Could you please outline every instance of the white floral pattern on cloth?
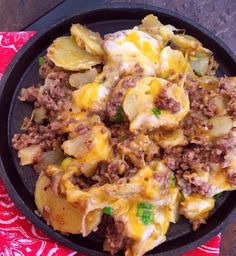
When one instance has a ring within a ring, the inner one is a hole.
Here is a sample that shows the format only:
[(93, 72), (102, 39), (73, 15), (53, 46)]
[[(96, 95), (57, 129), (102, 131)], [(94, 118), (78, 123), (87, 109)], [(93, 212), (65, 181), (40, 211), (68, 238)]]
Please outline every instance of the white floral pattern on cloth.
[[(0, 256), (54, 256), (71, 256), (75, 255), (82, 256), (85, 254), (73, 252), (71, 249), (65, 247), (49, 238), (25, 218), (15, 206), (9, 197), (1, 180), (0, 181)], [(14, 55), (36, 32), (0, 32), (0, 80), (4, 71)], [(182, 255), (183, 256), (216, 256), (221, 254), (219, 252), (221, 236), (219, 234), (205, 244), (189, 252)]]

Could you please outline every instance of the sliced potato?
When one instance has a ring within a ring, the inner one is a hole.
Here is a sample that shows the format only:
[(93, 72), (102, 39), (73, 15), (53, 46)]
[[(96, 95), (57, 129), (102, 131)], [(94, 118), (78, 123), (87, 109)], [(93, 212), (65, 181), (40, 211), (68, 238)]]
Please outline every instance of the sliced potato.
[(192, 69), (196, 75), (200, 76), (204, 76), (207, 72), (209, 68), (210, 58), (210, 57), (207, 53), (203, 52), (198, 52), (194, 55), (196, 56), (191, 56), (189, 59), (189, 63)]
[(139, 28), (143, 29), (147, 29), (156, 28), (156, 29), (161, 27), (162, 26), (164, 25), (158, 20), (158, 17), (153, 15), (154, 14), (150, 14), (146, 16), (145, 16), (143, 20), (142, 19), (142, 24), (138, 26), (140, 27)]
[(34, 169), (38, 172), (45, 171), (47, 169), (48, 165), (56, 164), (60, 164), (64, 157), (64, 156), (63, 152), (59, 149), (55, 149), (57, 150), (54, 150), (43, 152), (37, 164), (35, 166), (34, 164)]
[(186, 73), (189, 67), (189, 65), (184, 57), (183, 53), (182, 52), (178, 50), (174, 50), (168, 46), (161, 51), (160, 58), (160, 73), (162, 78), (167, 79), (172, 79), (176, 77), (179, 73), (183, 73), (182, 74)]
[[(154, 78), (150, 77), (145, 77), (136, 82), (136, 86), (127, 90), (126, 95), (124, 99), (123, 106), (125, 113), (128, 117), (130, 121), (133, 121), (136, 117), (139, 114), (148, 110), (149, 110), (150, 114), (153, 107), (153, 97), (151, 93), (150, 85)], [(153, 91), (160, 91), (162, 87), (162, 86), (158, 79), (156, 79), (156, 83), (155, 88), (153, 85)], [(122, 84), (127, 79), (125, 78), (119, 82)]]
[(108, 160), (112, 155), (111, 147), (109, 143), (110, 134), (108, 130), (104, 125), (98, 125), (92, 126), (90, 131), (85, 134), (81, 134), (74, 138), (66, 141), (62, 144), (62, 148), (66, 154), (75, 157), (81, 165), (81, 172), (83, 172), (85, 176), (89, 176), (93, 175), (95, 169), (98, 162), (104, 160)]
[(97, 74), (97, 70), (94, 68), (91, 69), (82, 73), (74, 73), (70, 75), (69, 79), (69, 83), (72, 87), (79, 88), (83, 85), (85, 84), (94, 82), (95, 79)]
[(104, 53), (102, 46), (102, 39), (99, 33), (94, 32), (83, 26), (79, 24), (73, 24), (70, 30), (71, 32), (71, 34), (75, 39), (78, 45), (79, 46), (84, 49), (88, 52), (95, 55), (100, 55), (101, 57)]
[(78, 208), (68, 202), (66, 198), (61, 195), (56, 195), (52, 190), (50, 186), (50, 179), (45, 175), (40, 175), (38, 180), (36, 184), (35, 195), (35, 202), (39, 212), (48, 223), (56, 230), (63, 232), (74, 234), (78, 234), (82, 232), (81, 223), (82, 225), (83, 212)]
[(42, 150), (40, 146), (38, 145), (32, 145), (30, 146), (22, 149), (18, 151), (18, 156), (20, 159), (20, 164), (23, 165), (27, 165), (35, 163), (35, 160), (39, 158), (42, 153)]
[(189, 52), (194, 51), (198, 49), (202, 46), (201, 42), (199, 41), (195, 38), (189, 35), (174, 35), (176, 36), (172, 37), (171, 41), (174, 45), (175, 46), (182, 51), (187, 51)]
[(225, 98), (221, 95), (216, 95), (212, 100), (212, 101), (215, 105), (216, 107), (216, 111), (217, 115), (223, 115), (227, 114), (227, 108), (226, 110), (227, 103), (227, 99)]
[(213, 127), (213, 128), (208, 130), (209, 135), (213, 137), (217, 137), (222, 136), (228, 134), (230, 130), (231, 130), (233, 126), (233, 122), (230, 116), (216, 116), (210, 119), (210, 123)]
[(142, 21), (142, 24), (138, 26), (139, 29), (148, 33), (152, 36), (156, 38), (161, 41), (161, 36), (165, 43), (167, 43), (174, 35), (173, 31), (177, 29), (171, 25), (163, 25), (158, 19), (158, 17), (157, 17), (152, 14), (149, 14), (151, 15), (147, 15)]
[(209, 181), (209, 185), (211, 186), (210, 193), (208, 193), (208, 196), (212, 197), (215, 195), (224, 191), (228, 191), (233, 190), (233, 189), (232, 185), (228, 182), (228, 171), (231, 167), (235, 167), (233, 165), (235, 162), (235, 152), (231, 152), (234, 154), (228, 153), (225, 158), (229, 163), (229, 168), (222, 168), (217, 164), (211, 165), (211, 171)]
[(209, 91), (216, 90), (216, 89), (218, 85), (218, 81), (217, 77), (211, 76), (202, 76), (204, 77), (199, 77), (198, 80), (200, 83), (200, 87), (201, 87)]
[(158, 140), (158, 144), (164, 148), (169, 148), (174, 147), (180, 145), (186, 145), (187, 141), (185, 137), (182, 129), (178, 129), (171, 131), (167, 131), (163, 132), (161, 136), (159, 142)]
[(59, 37), (51, 44), (47, 50), (47, 56), (48, 56), (50, 60), (54, 62), (56, 66), (61, 67), (66, 70), (75, 71), (85, 70), (90, 69), (94, 66), (101, 63), (101, 58), (97, 56), (95, 56), (89, 53), (82, 49), (78, 46), (73, 38), (68, 36), (63, 36), (65, 37)]
[(35, 108), (33, 112), (34, 115), (33, 116), (34, 121), (39, 124), (43, 123), (44, 120), (48, 118), (48, 116), (46, 108), (43, 106), (38, 107), (40, 108)]
[(182, 203), (181, 201), (180, 213), (183, 215), (193, 223), (193, 229), (196, 230), (201, 223), (205, 223), (205, 220), (208, 216), (211, 210), (214, 208), (215, 200), (214, 198), (208, 198), (198, 194), (193, 194), (191, 195), (186, 197)]
[[(150, 131), (156, 129), (160, 127), (175, 128), (179, 123), (186, 115), (189, 111), (189, 103), (188, 96), (183, 87), (176, 84), (172, 84), (171, 86), (167, 86), (168, 82), (164, 79), (149, 77), (144, 77), (137, 82), (136, 86), (128, 89), (125, 96), (123, 103), (123, 107), (124, 111), (128, 118), (130, 122), (130, 131), (133, 132), (136, 130), (141, 130)], [(167, 110), (160, 110), (160, 114), (156, 115), (153, 111), (155, 107), (154, 101), (158, 95), (162, 90), (166, 88), (168, 96), (173, 98), (180, 103), (181, 107), (180, 111), (176, 113), (172, 113)]]

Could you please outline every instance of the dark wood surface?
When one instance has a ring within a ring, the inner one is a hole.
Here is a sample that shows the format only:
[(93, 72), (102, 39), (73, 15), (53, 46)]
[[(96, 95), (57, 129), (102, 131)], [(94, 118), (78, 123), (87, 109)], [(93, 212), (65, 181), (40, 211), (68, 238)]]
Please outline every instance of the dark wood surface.
[[(236, 53), (236, 0), (179, 0), (126, 0), (126, 2), (146, 3), (163, 7), (176, 11), (200, 23), (220, 38)], [(62, 0), (53, 0), (47, 1), (43, 0), (39, 1), (33, 0), (0, 0), (0, 31), (12, 31), (19, 30), (29, 24), (62, 2)], [(220, 256), (236, 256), (236, 220), (224, 230), (222, 234), (221, 252)], [(119, 0), (107, 0), (106, 3), (115, 3), (124, 2)]]

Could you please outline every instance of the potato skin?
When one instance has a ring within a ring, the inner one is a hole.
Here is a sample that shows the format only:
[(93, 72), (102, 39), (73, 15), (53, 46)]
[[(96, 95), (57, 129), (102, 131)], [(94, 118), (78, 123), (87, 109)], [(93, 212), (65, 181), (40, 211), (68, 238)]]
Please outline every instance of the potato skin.
[[(35, 195), (35, 202), (39, 212), (42, 216), (47, 222), (49, 224), (56, 230), (62, 232), (74, 234), (78, 234), (81, 233), (81, 226), (83, 215), (81, 211), (66, 200), (66, 198), (61, 195), (56, 195), (52, 190), (50, 186), (50, 178), (43, 174), (41, 174), (38, 179), (36, 184)], [(49, 211), (45, 212), (45, 210), (46, 209)]]

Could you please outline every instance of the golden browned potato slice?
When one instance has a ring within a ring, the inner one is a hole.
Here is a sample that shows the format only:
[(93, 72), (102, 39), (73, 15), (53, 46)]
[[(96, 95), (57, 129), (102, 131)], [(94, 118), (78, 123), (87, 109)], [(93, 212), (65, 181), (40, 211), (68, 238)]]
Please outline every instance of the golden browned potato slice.
[(186, 145), (187, 143), (187, 141), (185, 137), (184, 138), (184, 133), (182, 129), (178, 129), (169, 131), (167, 130), (162, 132), (162, 133), (158, 141), (156, 141), (161, 147), (165, 148), (169, 148), (174, 147), (180, 145)]
[(95, 55), (100, 55), (101, 57), (104, 53), (102, 46), (102, 39), (99, 33), (94, 32), (83, 26), (79, 24), (73, 24), (70, 30), (71, 34), (75, 39), (77, 43), (80, 47), (84, 49), (88, 52)]
[(40, 175), (38, 180), (36, 184), (35, 195), (35, 202), (39, 212), (43, 217), (54, 229), (59, 231), (68, 233), (75, 234), (81, 233), (81, 226), (83, 214), (80, 210), (68, 202), (64, 196), (60, 195), (56, 195), (52, 190), (50, 186), (50, 179), (45, 175)]
[(42, 153), (42, 151), (41, 146), (37, 145), (32, 145), (30, 146), (22, 149), (18, 151), (18, 156), (20, 159), (20, 164), (24, 166), (25, 165), (27, 165), (35, 163), (35, 161)]
[(180, 213), (183, 215), (192, 222), (193, 226), (193, 229), (196, 230), (199, 226), (200, 224), (205, 223), (205, 220), (208, 216), (211, 210), (214, 208), (215, 200), (214, 198), (208, 198), (198, 194), (192, 194), (192, 195), (185, 197), (183, 202), (181, 202)]
[(95, 56), (89, 53), (82, 49), (78, 46), (73, 38), (68, 36), (63, 36), (65, 37), (59, 37), (55, 40), (54, 41), (47, 50), (47, 56), (48, 56), (50, 60), (54, 62), (56, 66), (61, 67), (66, 70), (75, 71), (85, 70), (90, 69), (94, 66), (101, 63), (101, 59), (99, 56)]

